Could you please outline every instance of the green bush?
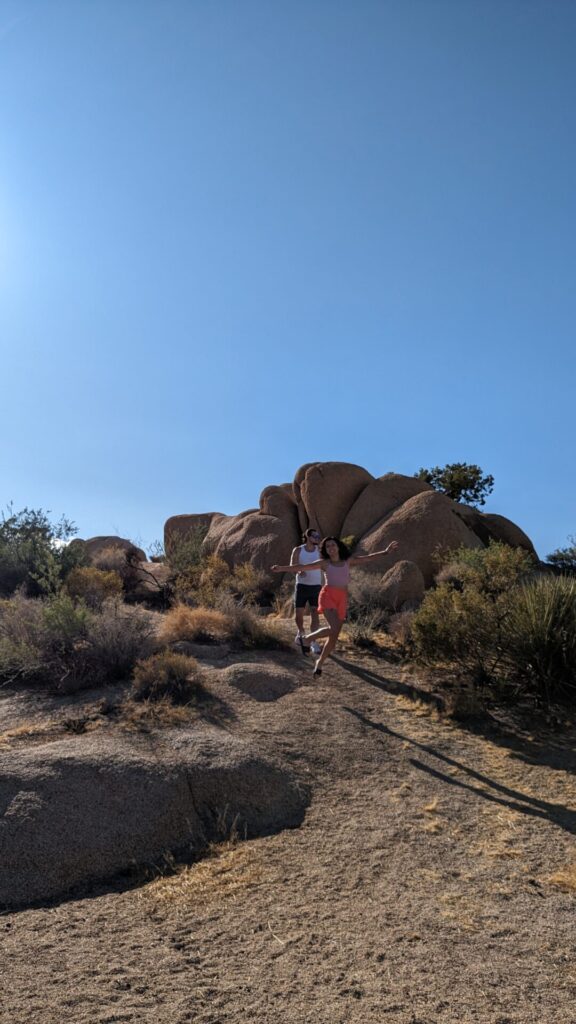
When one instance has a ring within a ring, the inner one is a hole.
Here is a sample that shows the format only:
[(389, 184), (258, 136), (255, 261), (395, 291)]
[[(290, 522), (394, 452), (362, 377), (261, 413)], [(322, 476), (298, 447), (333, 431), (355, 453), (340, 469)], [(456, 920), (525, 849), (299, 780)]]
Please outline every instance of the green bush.
[(359, 571), (355, 573), (350, 581), (348, 614), (351, 622), (361, 622), (367, 625), (372, 631), (385, 628), (390, 618), (391, 612), (384, 598), (381, 581), (381, 577), (373, 573)]
[(155, 627), (153, 617), (142, 609), (125, 606), (121, 602), (107, 600), (99, 611), (89, 610), (82, 602), (74, 602), (69, 595), (62, 593), (47, 600), (28, 599), (20, 595), (0, 603), (0, 682), (11, 683), (18, 681), (47, 686), (53, 689), (69, 692), (126, 678), (130, 673), (136, 660), (146, 652)]
[(76, 565), (81, 564), (85, 557), (82, 545), (68, 545), (68, 541), (76, 531), (75, 525), (63, 517), (58, 522), (52, 522), (47, 512), (25, 508), (16, 513), (10, 506), (5, 513), (1, 513), (0, 524), (0, 596), (9, 596), (22, 587), (28, 596), (37, 596), (56, 593), (68, 572)]
[(496, 598), (518, 584), (529, 578), (535, 572), (535, 563), (533, 557), (523, 549), (515, 548), (503, 543), (491, 541), (487, 548), (471, 548), (462, 547), (454, 552), (448, 552), (443, 556), (441, 569), (436, 578), (437, 583), (446, 582), (458, 589), (471, 588), (491, 598)]
[(218, 597), (216, 604), (217, 609), (225, 614), (229, 623), (230, 638), (246, 648), (271, 649), (283, 649), (288, 646), (282, 635), (281, 630), (273, 618), (259, 615), (253, 608), (235, 599), (230, 593), (223, 592)]
[(134, 701), (162, 701), (167, 700), (176, 705), (194, 704), (207, 693), (202, 685), (202, 672), (195, 659), (185, 655), (165, 650), (138, 662), (134, 669), (132, 686), (130, 695)]
[(440, 575), (441, 583), (429, 593), (411, 621), (410, 636), (415, 657), (426, 663), (455, 665), (474, 682), (507, 687), (511, 694), (529, 694), (542, 700), (573, 699), (576, 695), (576, 580), (537, 574), (527, 553), (492, 543), (488, 549), (455, 553)]
[(479, 683), (488, 681), (500, 656), (500, 645), (497, 640), (501, 636), (503, 621), (508, 613), (508, 601), (505, 595), (493, 600), (471, 587), (460, 591), (448, 584), (443, 583), (427, 594), (420, 608), (415, 612), (411, 625), (412, 650), (416, 659), (426, 664), (455, 664)]
[(505, 661), (507, 670), (511, 677), (549, 702), (558, 698), (576, 698), (576, 580), (572, 578), (552, 578), (543, 576), (516, 590), (510, 616), (506, 622), (505, 639)]

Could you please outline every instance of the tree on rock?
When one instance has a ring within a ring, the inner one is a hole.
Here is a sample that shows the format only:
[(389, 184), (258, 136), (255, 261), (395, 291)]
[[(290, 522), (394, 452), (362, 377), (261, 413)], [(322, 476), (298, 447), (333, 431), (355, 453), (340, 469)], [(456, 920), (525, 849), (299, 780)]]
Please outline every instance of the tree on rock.
[(414, 476), (427, 482), (435, 489), (443, 493), (452, 500), (466, 504), (478, 506), (485, 504), (486, 496), (492, 492), (494, 485), (494, 479), (492, 475), (483, 475), (482, 469), (475, 464), (455, 463), (440, 467), (436, 466), (430, 469), (421, 468)]
[(570, 544), (566, 547), (557, 549), (546, 556), (546, 561), (562, 572), (572, 574), (576, 574), (576, 536), (569, 536)]

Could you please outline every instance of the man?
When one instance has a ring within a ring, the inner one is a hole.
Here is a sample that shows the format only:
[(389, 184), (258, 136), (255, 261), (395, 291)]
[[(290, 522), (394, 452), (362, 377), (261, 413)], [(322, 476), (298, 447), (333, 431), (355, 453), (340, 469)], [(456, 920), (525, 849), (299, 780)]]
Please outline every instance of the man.
[[(318, 545), (321, 539), (319, 534), (314, 528), (308, 528), (303, 535), (303, 544), (293, 549), (290, 560), (290, 565), (299, 565), (303, 567), (296, 575), (294, 602), (295, 606), (295, 619), (298, 631), (294, 642), (302, 648), (301, 637), (305, 633), (304, 624), (304, 617), (307, 604), (310, 610), (311, 624), (310, 633), (319, 628), (318, 599), (322, 584), (322, 573), (320, 569), (306, 570), (305, 565), (319, 559)], [(310, 650), (317, 655), (321, 653), (321, 648), (314, 640), (310, 645)]]

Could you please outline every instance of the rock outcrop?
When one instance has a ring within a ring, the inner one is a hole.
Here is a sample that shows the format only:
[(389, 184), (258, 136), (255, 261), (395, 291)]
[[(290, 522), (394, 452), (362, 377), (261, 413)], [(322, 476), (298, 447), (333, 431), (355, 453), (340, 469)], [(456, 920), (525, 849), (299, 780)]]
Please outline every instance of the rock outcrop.
[(311, 464), (308, 468), (303, 467), (298, 471), (300, 502), (305, 511), (307, 525), (316, 528), (322, 536), (340, 536), (344, 522), (349, 510), (364, 490), (374, 479), (364, 468), (355, 465), (337, 462)]
[(361, 493), (349, 510), (344, 520), (341, 533), (342, 537), (352, 537), (356, 541), (367, 533), (373, 526), (416, 494), (433, 491), (431, 485), (421, 479), (390, 473), (370, 482)]
[(381, 586), (382, 602), (391, 610), (396, 612), (417, 608), (424, 596), (425, 582), (423, 574), (414, 562), (406, 560), (400, 560), (382, 577)]
[[(289, 559), (291, 550), (299, 541), (299, 533), (295, 516), (282, 519), (259, 512), (255, 512), (231, 522), (217, 544), (214, 553), (231, 567), (249, 561), (255, 569), (268, 570), (271, 564)], [(275, 576), (278, 584), (279, 577)]]
[[(453, 507), (455, 503), (440, 493), (433, 491), (415, 495), (402, 504), (399, 508), (386, 516), (361, 538), (356, 552), (362, 554), (384, 549), (390, 541), (397, 540), (399, 545), (395, 560), (408, 559), (417, 564), (424, 577), (427, 586), (431, 585), (438, 568), (435, 557), (439, 550), (448, 550), (465, 546), (471, 548), (483, 547), (482, 542), (478, 538), (455, 513)], [(371, 568), (383, 572), (378, 558)]]
[(146, 555), (144, 551), (129, 540), (118, 536), (110, 535), (112, 536), (101, 536), (90, 538), (85, 540), (76, 538), (70, 542), (70, 547), (77, 545), (83, 545), (89, 560), (93, 562), (103, 551), (107, 551), (113, 549), (118, 549), (127, 553), (130, 552), (136, 561), (147, 561)]
[(9, 909), (62, 895), (73, 887), (103, 880), (134, 865), (157, 861), (168, 851), (201, 850), (228, 826), (250, 837), (301, 824), (309, 795), (288, 770), (257, 754), (252, 748), (229, 733), (204, 725), (193, 732), (178, 730), (164, 732), (161, 753), (138, 742), (109, 737), (84, 737), (81, 747), (74, 738), (0, 756), (0, 906)]
[[(537, 557), (531, 541), (521, 529), (502, 516), (480, 512), (475, 508), (454, 502), (419, 478), (392, 473), (375, 478), (360, 466), (339, 462), (310, 462), (297, 469), (293, 484), (270, 485), (261, 492), (258, 509), (250, 509), (235, 516), (213, 513), (173, 517), (166, 522), (165, 543), (167, 552), (174, 539), (201, 524), (205, 530), (202, 554), (215, 553), (230, 565), (250, 562), (258, 569), (266, 570), (274, 563), (288, 562), (292, 548), (299, 543), (303, 531), (313, 525), (324, 537), (329, 534), (352, 539), (356, 553), (370, 553), (383, 548), (394, 538), (400, 546), (393, 556), (370, 564), (366, 570), (381, 574), (398, 562), (412, 563), (422, 575), (426, 586), (430, 585), (437, 569), (436, 558), (438, 551), (464, 546), (474, 548), (487, 546), (493, 539), (526, 549)], [(399, 571), (408, 592), (412, 585), (417, 592), (420, 583), (415, 571), (405, 567)], [(270, 574), (270, 589), (280, 586), (281, 578)], [(394, 577), (393, 586), (400, 588), (400, 578)]]

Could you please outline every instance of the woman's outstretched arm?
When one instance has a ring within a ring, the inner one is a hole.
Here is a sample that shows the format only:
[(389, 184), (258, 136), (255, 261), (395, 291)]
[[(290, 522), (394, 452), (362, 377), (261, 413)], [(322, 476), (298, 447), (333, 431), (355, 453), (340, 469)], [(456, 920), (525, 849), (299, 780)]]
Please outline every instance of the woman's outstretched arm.
[(349, 559), (349, 565), (361, 564), (376, 558), (387, 554), (397, 549), (399, 545), (397, 541), (391, 541), (385, 549), (365, 555), (353, 556)]
[[(302, 570), (302, 566), (298, 564), (292, 565), (277, 565), (275, 564), (270, 567), (271, 572), (291, 572), (296, 573)], [(320, 559), (306, 564), (306, 571), (313, 569), (323, 569), (326, 564), (326, 559)]]

